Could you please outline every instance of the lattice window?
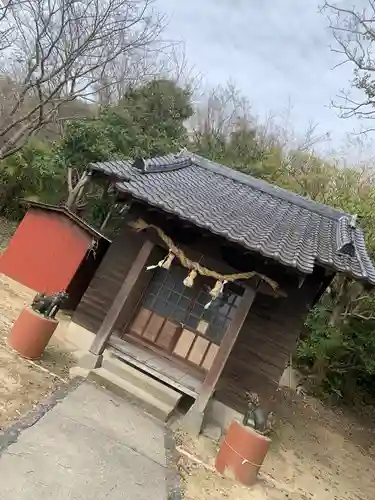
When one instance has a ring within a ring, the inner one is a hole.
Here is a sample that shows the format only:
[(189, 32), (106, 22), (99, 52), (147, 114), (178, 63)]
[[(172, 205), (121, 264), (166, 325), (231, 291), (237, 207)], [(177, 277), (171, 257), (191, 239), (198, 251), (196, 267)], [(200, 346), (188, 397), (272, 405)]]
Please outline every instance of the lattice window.
[(183, 281), (187, 274), (187, 270), (174, 264), (170, 270), (158, 269), (155, 273), (148, 287), (143, 300), (143, 306), (159, 315), (181, 324), (205, 337), (216, 344), (220, 343), (227, 328), (234, 317), (235, 311), (238, 306), (243, 290), (237, 286), (238, 290), (234, 291), (227, 285), (225, 292), (221, 297), (213, 301), (209, 309), (203, 308), (211, 299), (209, 292), (209, 285), (213, 285), (212, 280), (205, 280), (199, 277), (195, 281), (193, 288), (184, 287)]

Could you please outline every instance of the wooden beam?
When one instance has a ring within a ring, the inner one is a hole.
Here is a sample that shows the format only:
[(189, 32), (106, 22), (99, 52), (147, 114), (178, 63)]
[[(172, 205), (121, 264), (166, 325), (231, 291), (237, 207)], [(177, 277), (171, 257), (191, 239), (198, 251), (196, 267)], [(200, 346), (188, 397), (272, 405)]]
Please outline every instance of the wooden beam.
[(200, 393), (193, 406), (197, 412), (202, 413), (204, 412), (210, 399), (212, 396), (218, 381), (230, 354), (237, 339), (242, 326), (251, 307), (257, 291), (253, 288), (247, 287), (240, 303), (237, 309), (235, 316), (233, 320), (227, 329), (222, 341), (218, 352), (210, 370), (207, 374), (205, 379), (201, 387)]
[(103, 321), (90, 348), (90, 352), (96, 355), (101, 355), (112, 332), (114, 326), (127, 300), (132, 289), (139, 277), (146, 264), (154, 245), (151, 241), (146, 240), (143, 244), (126, 277)]

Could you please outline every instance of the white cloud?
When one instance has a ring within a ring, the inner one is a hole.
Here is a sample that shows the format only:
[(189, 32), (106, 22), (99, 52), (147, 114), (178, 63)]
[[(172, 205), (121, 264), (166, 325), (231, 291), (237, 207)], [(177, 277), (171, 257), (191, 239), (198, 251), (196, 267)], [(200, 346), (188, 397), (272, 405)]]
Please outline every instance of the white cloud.
[(330, 102), (343, 87), (348, 88), (352, 72), (349, 64), (333, 70), (333, 66), (338, 62), (335, 54), (330, 51), (329, 44), (333, 41), (324, 16), (319, 13), (319, 0), (188, 0), (157, 0), (156, 6), (171, 17), (168, 29), (171, 38), (185, 40), (188, 59), (205, 77), (210, 84), (224, 83), (230, 79), (248, 96), (258, 114), (265, 115), (271, 110), (276, 113), (285, 108), (290, 98), (293, 105), (294, 126), (302, 131), (311, 120), (320, 124), (321, 130), (330, 131), (337, 144), (346, 133), (359, 126), (357, 120), (344, 120), (337, 117), (337, 112), (329, 107)]

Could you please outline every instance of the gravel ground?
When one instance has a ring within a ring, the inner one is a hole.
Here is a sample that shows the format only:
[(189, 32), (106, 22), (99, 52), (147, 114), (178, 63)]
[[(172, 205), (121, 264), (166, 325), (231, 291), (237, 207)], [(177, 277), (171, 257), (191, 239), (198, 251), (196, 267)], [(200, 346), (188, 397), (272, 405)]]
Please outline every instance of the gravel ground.
[(67, 350), (60, 346), (57, 341), (52, 340), (41, 360), (35, 363), (23, 359), (7, 346), (6, 339), (13, 324), (24, 306), (30, 304), (34, 294), (26, 288), (3, 275), (0, 275), (0, 430), (13, 420), (32, 408), (43, 398), (68, 380), (69, 368), (74, 365), (74, 360)]
[(273, 437), (272, 447), (263, 465), (259, 483), (250, 489), (241, 486), (226, 478), (221, 478), (214, 472), (213, 467), (218, 445), (204, 437), (194, 440), (183, 434), (176, 432), (177, 444), (202, 461), (205, 466), (196, 462), (190, 458), (182, 455), (179, 464), (185, 500), (227, 499), (246, 500), (368, 500), (374, 499), (373, 486), (375, 482), (375, 425), (374, 418), (364, 421), (340, 410), (326, 407), (320, 402), (309, 397), (283, 401), (279, 411), (279, 421)]

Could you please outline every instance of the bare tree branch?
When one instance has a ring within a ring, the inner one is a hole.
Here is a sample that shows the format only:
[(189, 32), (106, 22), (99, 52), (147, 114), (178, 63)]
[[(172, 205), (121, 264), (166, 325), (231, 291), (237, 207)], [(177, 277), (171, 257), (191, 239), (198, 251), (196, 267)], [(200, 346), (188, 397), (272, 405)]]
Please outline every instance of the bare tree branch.
[[(9, 0), (0, 10), (0, 160), (17, 151), (31, 135), (47, 124), (66, 119), (59, 114), (62, 107), (67, 103), (77, 100), (84, 102), (91, 100), (98, 103), (98, 94), (119, 84), (109, 70), (123, 60), (131, 60), (137, 53), (141, 59), (145, 52), (162, 45), (160, 37), (165, 21), (152, 9), (152, 0), (45, 0)], [(123, 73), (118, 77), (125, 79), (127, 75)], [(110, 77), (105, 79), (108, 69)]]
[(375, 0), (367, 0), (367, 6), (363, 8), (359, 7), (346, 8), (341, 3), (333, 4), (326, 0), (321, 10), (327, 16), (328, 24), (334, 39), (334, 44), (331, 50), (343, 58), (335, 67), (348, 63), (352, 64), (354, 68), (354, 75), (351, 85), (356, 90), (355, 94), (361, 93), (362, 99), (353, 98), (351, 92), (341, 91), (336, 100), (331, 103), (338, 110), (341, 117), (345, 118), (358, 117), (366, 120), (375, 118), (375, 82), (374, 78), (375, 66), (375, 58), (374, 54), (375, 44)]
[[(375, 316), (369, 315), (365, 315), (357, 313), (351, 313), (349, 315), (358, 319), (367, 320), (365, 321), (371, 320), (375, 320)], [(342, 316), (347, 316), (345, 315), (344, 315)]]
[[(71, 210), (75, 209), (79, 203), (83, 193), (84, 189), (91, 179), (90, 174), (85, 170), (72, 190), (69, 186), (69, 192), (68, 199), (66, 203), (66, 207)], [(69, 169), (68, 172), (69, 175)]]

